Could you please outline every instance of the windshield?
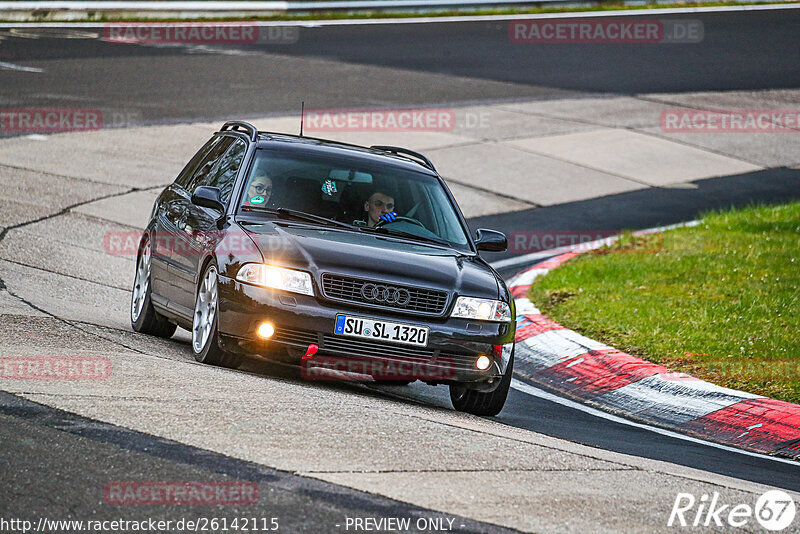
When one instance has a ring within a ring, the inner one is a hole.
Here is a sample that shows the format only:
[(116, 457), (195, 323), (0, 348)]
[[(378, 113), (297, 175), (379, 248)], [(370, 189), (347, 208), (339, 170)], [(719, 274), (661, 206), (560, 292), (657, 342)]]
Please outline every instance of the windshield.
[[(345, 158), (335, 158), (304, 154), (287, 154), (259, 148), (249, 172), (240, 202), (239, 213), (257, 213), (265, 216), (324, 223), (319, 217), (346, 224), (355, 229), (359, 228), (431, 243), (438, 243), (468, 251), (468, 239), (458, 215), (445, 190), (435, 177), (390, 166), (370, 166)], [(304, 218), (303, 213), (314, 216)]]

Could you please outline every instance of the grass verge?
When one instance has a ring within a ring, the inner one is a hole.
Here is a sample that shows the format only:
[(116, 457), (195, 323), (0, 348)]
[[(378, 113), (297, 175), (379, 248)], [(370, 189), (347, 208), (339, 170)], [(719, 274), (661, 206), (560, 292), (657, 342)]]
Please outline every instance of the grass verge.
[(578, 256), (534, 283), (528, 296), (544, 313), (565, 326), (631, 354), (721, 385), (800, 404), (800, 201), (778, 206), (756, 206), (743, 209), (713, 212), (704, 216), (699, 226), (668, 231), (655, 240), (628, 241), (636, 246), (609, 247)]

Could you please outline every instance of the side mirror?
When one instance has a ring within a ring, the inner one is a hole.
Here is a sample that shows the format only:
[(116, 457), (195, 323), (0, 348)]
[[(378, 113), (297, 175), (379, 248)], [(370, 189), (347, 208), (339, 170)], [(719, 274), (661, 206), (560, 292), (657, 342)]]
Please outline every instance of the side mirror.
[(506, 235), (501, 232), (487, 229), (477, 229), (475, 245), (479, 251), (502, 252), (506, 251), (508, 248), (508, 241)]
[(216, 187), (204, 186), (198, 186), (195, 190), (191, 198), (191, 202), (196, 205), (209, 208), (224, 213), (225, 208), (220, 198), (220, 189)]

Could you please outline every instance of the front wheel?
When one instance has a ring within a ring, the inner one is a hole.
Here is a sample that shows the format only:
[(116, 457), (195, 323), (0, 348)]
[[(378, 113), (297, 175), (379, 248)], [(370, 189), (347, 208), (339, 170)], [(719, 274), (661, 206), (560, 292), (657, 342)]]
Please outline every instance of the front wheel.
[(218, 298), (218, 272), (215, 265), (211, 264), (206, 267), (197, 291), (192, 330), (192, 350), (196, 361), (228, 368), (238, 368), (242, 362), (242, 358), (235, 354), (222, 350), (219, 345), (217, 310)]
[(501, 411), (505, 403), (510, 387), (511, 380), (513, 372), (514, 354), (512, 350), (512, 354), (505, 372), (497, 388), (490, 392), (482, 392), (470, 389), (464, 385), (458, 384), (452, 384), (449, 386), (451, 401), (456, 410), (480, 416), (495, 416)]
[(130, 316), (132, 328), (137, 332), (167, 338), (172, 337), (177, 327), (155, 311), (151, 301), (151, 286), (150, 282), (151, 266), (151, 248), (149, 239), (145, 236), (145, 240), (140, 248), (140, 252), (137, 258), (137, 265), (135, 278), (131, 296)]

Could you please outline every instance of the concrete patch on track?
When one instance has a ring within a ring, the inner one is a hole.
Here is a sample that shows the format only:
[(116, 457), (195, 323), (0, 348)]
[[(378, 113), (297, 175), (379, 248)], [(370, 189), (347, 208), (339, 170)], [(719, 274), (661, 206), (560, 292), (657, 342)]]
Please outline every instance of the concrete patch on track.
[(483, 143), (481, 144), (430, 151), (442, 175), (459, 182), (489, 189), (496, 188), (498, 182), (503, 184), (502, 191), (535, 205), (550, 205), (614, 194), (644, 188), (642, 184), (604, 172), (591, 169), (584, 166), (521, 150), (503, 143)]
[[(0, 163), (8, 166), (111, 185), (144, 188), (171, 182), (189, 158), (209, 136), (198, 135), (195, 130), (184, 127), (171, 127), (167, 132), (149, 128), (140, 132), (120, 130), (103, 130), (99, 131), (48, 135), (44, 139), (24, 137), (5, 140), (0, 144)], [(163, 144), (159, 141), (171, 139), (178, 135), (182, 136), (181, 144), (185, 147), (197, 147), (188, 150)], [(184, 135), (182, 129), (194, 133), (195, 137)], [(149, 141), (149, 147), (137, 141)]]
[(658, 126), (661, 112), (670, 109), (670, 105), (627, 96), (588, 96), (583, 98), (565, 99), (553, 101), (541, 101), (509, 103), (502, 108), (519, 113), (591, 126), (601, 125), (611, 128), (620, 128), (639, 129), (654, 126)]
[(541, 106), (545, 108), (551, 108), (559, 103), (568, 102), (567, 107), (572, 107), (583, 99), (566, 100), (559, 100), (546, 102), (493, 105), (489, 106), (470, 106), (460, 107), (456, 109), (457, 124), (453, 131), (457, 134), (462, 134), (473, 139), (500, 140), (571, 133), (595, 129), (596, 125), (591, 124), (580, 118), (556, 117), (550, 116), (545, 113), (527, 113), (527, 106)]
[(0, 226), (9, 227), (56, 214), (73, 205), (106, 195), (124, 192), (127, 189), (119, 186), (94, 183), (90, 181), (0, 164), (0, 188), (3, 192), (3, 197), (0, 201), (0, 206), (3, 215), (0, 219)]
[(509, 211), (517, 211), (534, 207), (536, 205), (518, 199), (501, 196), (474, 186), (465, 185), (448, 179), (448, 185), (451, 191), (458, 202), (460, 207), (465, 213), (469, 213), (473, 217), (498, 213)]
[(75, 208), (75, 212), (111, 221), (126, 226), (138, 229), (144, 229), (147, 224), (151, 209), (161, 190), (161, 186), (157, 188), (144, 191), (136, 191), (123, 195), (108, 198)]
[(652, 186), (662, 186), (713, 177), (747, 173), (760, 170), (761, 167), (691, 147), (622, 129), (601, 129), (596, 131), (528, 139), (521, 139), (509, 142), (514, 147), (585, 167)]
[(683, 144), (701, 148), (705, 150), (737, 158), (744, 158), (753, 164), (765, 167), (792, 167), (800, 162), (800, 131), (793, 134), (753, 133), (746, 135), (735, 133), (720, 133), (712, 135), (701, 133), (663, 133), (660, 128), (654, 128), (644, 130), (652, 135), (658, 135)]

